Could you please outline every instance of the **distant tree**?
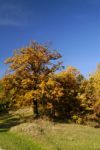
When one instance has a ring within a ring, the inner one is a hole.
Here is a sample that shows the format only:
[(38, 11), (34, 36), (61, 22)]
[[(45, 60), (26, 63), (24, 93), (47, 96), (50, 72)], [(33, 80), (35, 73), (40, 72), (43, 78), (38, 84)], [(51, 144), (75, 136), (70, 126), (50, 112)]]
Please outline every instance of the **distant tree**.
[(6, 75), (5, 76), (2, 80), (4, 87), (6, 95), (10, 94), (11, 93), (12, 94), (11, 103), (13, 106), (18, 107), (25, 105), (29, 105), (32, 104), (33, 106), (34, 114), (37, 116), (39, 112), (38, 108), (40, 103), (42, 103), (42, 102), (44, 98), (44, 87), (42, 83), (44, 82), (44, 83), (48, 81), (49, 77), (51, 77), (55, 71), (59, 69), (61, 66), (61, 62), (54, 62), (57, 60), (62, 57), (61, 56), (57, 51), (50, 51), (49, 48), (46, 47), (35, 42), (32, 42), (29, 46), (15, 51), (14, 55), (6, 60), (5, 63), (9, 65), (9, 70), (8, 70)]

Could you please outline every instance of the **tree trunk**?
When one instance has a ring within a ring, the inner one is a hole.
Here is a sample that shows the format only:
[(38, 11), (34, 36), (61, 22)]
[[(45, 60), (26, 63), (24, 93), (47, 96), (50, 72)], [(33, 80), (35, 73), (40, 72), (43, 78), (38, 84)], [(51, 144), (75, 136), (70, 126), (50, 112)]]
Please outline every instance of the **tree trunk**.
[(33, 108), (34, 116), (37, 117), (38, 117), (39, 114), (38, 109), (38, 104), (37, 100), (33, 100)]
[(46, 115), (46, 101), (44, 93), (42, 96), (42, 115)]

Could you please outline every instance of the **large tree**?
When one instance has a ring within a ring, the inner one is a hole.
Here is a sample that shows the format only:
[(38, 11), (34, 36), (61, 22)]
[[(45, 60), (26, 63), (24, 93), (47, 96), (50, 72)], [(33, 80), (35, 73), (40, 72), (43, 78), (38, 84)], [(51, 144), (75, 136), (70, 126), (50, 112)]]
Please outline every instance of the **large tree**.
[(51, 77), (55, 71), (61, 67), (61, 62), (57, 62), (56, 60), (58, 60), (61, 56), (57, 51), (53, 50), (54, 51), (48, 50), (50, 49), (45, 46), (41, 45), (35, 42), (32, 42), (29, 46), (15, 51), (13, 56), (9, 58), (4, 62), (9, 65), (9, 69), (8, 69), (7, 73), (3, 79), (2, 79), (6, 95), (9, 95), (9, 93), (12, 95), (11, 102), (12, 105), (15, 106), (28, 105), (32, 104), (33, 108), (35, 114), (38, 115), (38, 107), (39, 103), (42, 103), (44, 95), (44, 86), (40, 86), (44, 81), (44, 83), (48, 81), (49, 77)]

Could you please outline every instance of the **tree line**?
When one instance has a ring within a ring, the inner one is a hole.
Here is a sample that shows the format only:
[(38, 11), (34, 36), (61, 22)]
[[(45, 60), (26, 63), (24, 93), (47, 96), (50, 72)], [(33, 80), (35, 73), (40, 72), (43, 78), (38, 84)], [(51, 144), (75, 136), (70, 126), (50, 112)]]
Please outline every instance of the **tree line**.
[(8, 58), (5, 62), (9, 66), (4, 77), (0, 81), (0, 112), (6, 112), (13, 109), (18, 109), (25, 106), (33, 106), (33, 113), (35, 117), (47, 116), (53, 118), (61, 119), (78, 123), (84, 123), (87, 121), (94, 121), (100, 123), (100, 65), (98, 65), (96, 70), (90, 75), (88, 79), (83, 76), (77, 68), (69, 66), (65, 69), (60, 61), (59, 61), (62, 56), (55, 50), (50, 50), (47, 46), (41, 45), (35, 42), (33, 42), (28, 46), (15, 51), (12, 57)]

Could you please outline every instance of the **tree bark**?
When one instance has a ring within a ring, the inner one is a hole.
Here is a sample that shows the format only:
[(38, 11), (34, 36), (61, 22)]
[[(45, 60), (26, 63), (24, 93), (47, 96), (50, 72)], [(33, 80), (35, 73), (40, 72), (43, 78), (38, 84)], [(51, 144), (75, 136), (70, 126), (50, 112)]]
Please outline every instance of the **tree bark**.
[(37, 100), (33, 100), (33, 112), (35, 117), (38, 117), (39, 114), (38, 109), (38, 104)]

